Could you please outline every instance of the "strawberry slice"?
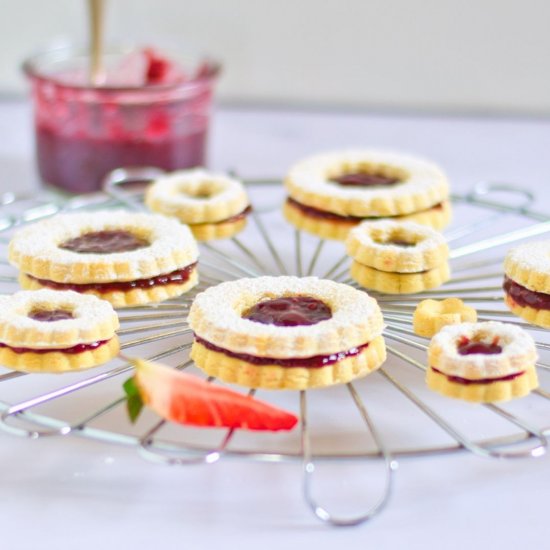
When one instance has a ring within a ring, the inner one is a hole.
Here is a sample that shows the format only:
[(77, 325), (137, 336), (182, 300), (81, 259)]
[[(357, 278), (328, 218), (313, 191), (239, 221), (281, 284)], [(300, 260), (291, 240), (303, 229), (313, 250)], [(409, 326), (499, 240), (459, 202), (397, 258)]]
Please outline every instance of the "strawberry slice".
[(133, 358), (132, 363), (136, 369), (135, 376), (126, 381), (124, 388), (128, 398), (127, 405), (130, 418), (133, 422), (139, 414), (143, 405), (147, 406), (163, 418), (181, 424), (208, 427), (219, 427), (275, 431), (292, 429), (296, 424), (298, 419), (295, 415), (253, 398), (220, 386), (216, 386), (197, 377), (174, 369), (158, 363)]

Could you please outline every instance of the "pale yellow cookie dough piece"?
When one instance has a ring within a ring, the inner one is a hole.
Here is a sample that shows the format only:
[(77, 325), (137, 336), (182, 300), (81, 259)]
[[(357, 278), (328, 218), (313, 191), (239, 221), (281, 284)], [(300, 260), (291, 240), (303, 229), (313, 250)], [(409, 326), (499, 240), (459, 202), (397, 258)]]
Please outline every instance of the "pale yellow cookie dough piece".
[(527, 306), (522, 306), (516, 303), (509, 295), (505, 294), (504, 302), (514, 314), (532, 324), (546, 328), (550, 328), (550, 310), (537, 309)]
[(388, 294), (411, 294), (418, 293), (441, 286), (442, 284), (450, 279), (450, 271), (448, 262), (445, 262), (439, 266), (431, 270), (421, 273), (409, 273), (403, 274), (380, 271), (353, 261), (350, 272), (352, 279), (364, 288)]
[[(413, 273), (424, 272), (435, 268), (447, 261), (449, 253), (448, 246), (443, 236), (438, 232), (428, 227), (412, 222), (388, 220), (366, 221), (351, 230), (346, 241), (346, 251), (356, 261), (366, 266), (382, 271), (396, 273)], [(400, 245), (405, 242), (407, 246)]]
[(304, 389), (325, 387), (331, 385), (345, 383), (368, 374), (379, 368), (386, 359), (386, 351), (383, 337), (379, 336), (369, 343), (369, 345), (356, 355), (348, 357), (328, 366), (317, 368), (293, 367), (283, 367), (276, 365), (257, 365), (232, 357), (220, 352), (210, 350), (201, 344), (195, 341), (191, 351), (191, 357), (199, 368), (209, 375), (224, 381), (252, 388), (300, 390)]
[(466, 401), (480, 403), (489, 403), (506, 401), (528, 395), (534, 389), (538, 388), (538, 379), (535, 367), (528, 367), (524, 373), (511, 380), (496, 381), (489, 383), (470, 383), (466, 384), (450, 380), (445, 374), (439, 373), (430, 368), (427, 369), (426, 378), (426, 382), (429, 388), (445, 396)]
[[(191, 273), (188, 280), (183, 283), (173, 284), (157, 285), (147, 288), (136, 288), (125, 291), (119, 291), (101, 292), (94, 290), (86, 290), (81, 294), (92, 295), (109, 302), (116, 308), (123, 308), (160, 302), (183, 295), (197, 285), (199, 281), (198, 274), (196, 267)], [(28, 290), (35, 290), (48, 288), (35, 279), (21, 273), (18, 279), (21, 287)]]
[[(290, 196), (302, 204), (345, 216), (374, 217), (384, 217), (408, 214), (428, 209), (448, 198), (449, 192), (448, 182), (444, 173), (435, 165), (425, 160), (406, 155), (386, 151), (366, 150), (350, 150), (323, 154), (305, 159), (292, 166), (285, 180), (285, 184)], [(352, 173), (363, 173), (379, 175), (398, 180), (396, 184), (376, 186), (346, 186), (335, 183), (333, 178)]]
[(475, 309), (465, 304), (458, 298), (448, 298), (443, 300), (426, 299), (420, 302), (416, 308), (413, 315), (413, 329), (416, 334), (420, 336), (430, 338), (445, 326), (467, 322), (477, 322), (477, 313)]
[(58, 373), (82, 370), (101, 365), (107, 362), (117, 356), (120, 347), (118, 337), (115, 336), (97, 348), (77, 353), (65, 353), (62, 351), (52, 351), (43, 353), (39, 353), (31, 351), (18, 353), (7, 347), (0, 348), (0, 364), (15, 370), (30, 373)]

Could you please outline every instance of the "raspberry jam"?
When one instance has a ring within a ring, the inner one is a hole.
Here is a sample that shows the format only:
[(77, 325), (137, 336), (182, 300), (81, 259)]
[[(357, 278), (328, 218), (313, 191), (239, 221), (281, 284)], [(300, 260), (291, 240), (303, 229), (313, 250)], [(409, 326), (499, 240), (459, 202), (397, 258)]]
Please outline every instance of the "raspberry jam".
[(53, 322), (61, 320), (73, 319), (73, 315), (72, 312), (65, 310), (50, 310), (36, 309), (29, 312), (28, 317), (34, 320), (42, 322)]
[(400, 182), (399, 178), (385, 176), (381, 174), (362, 172), (356, 173), (349, 173), (337, 176), (330, 179), (331, 182), (344, 186), (366, 187), (375, 186), (387, 186), (396, 184)]
[(243, 318), (260, 323), (286, 327), (295, 326), (312, 325), (331, 318), (332, 316), (331, 309), (323, 302), (315, 298), (304, 296), (288, 296), (259, 302), (243, 314)]
[(457, 347), (458, 353), (461, 355), (469, 355), (478, 354), (489, 355), (498, 354), (502, 352), (502, 347), (494, 343), (488, 344), (490, 343), (470, 341), (466, 340)]
[(225, 219), (218, 222), (214, 222), (214, 224), (220, 224), (236, 222), (241, 220), (245, 218), (249, 215), (253, 208), (249, 205), (241, 212), (235, 215)]
[(503, 287), (506, 294), (517, 304), (522, 307), (529, 307), (540, 310), (550, 310), (550, 295), (540, 292), (530, 290), (520, 285), (505, 275)]
[(69, 240), (59, 245), (59, 248), (82, 254), (93, 254), (91, 253), (106, 254), (132, 251), (151, 245), (148, 241), (128, 231), (122, 230), (111, 230), (86, 233), (78, 237)]
[(444, 376), (451, 382), (467, 385), (476, 384), (489, 384), (494, 382), (509, 381), (513, 380), (526, 373), (524, 371), (510, 374), (502, 377), (494, 378), (488, 378), (472, 380), (452, 375), (448, 375), (433, 367), (430, 367), (433, 371)]
[[(377, 220), (381, 218), (379, 217), (345, 216), (316, 208), (301, 203), (290, 197), (287, 197), (287, 204), (301, 211), (301, 213), (312, 218), (332, 220), (342, 223), (358, 223), (358, 222), (370, 219)], [(443, 209), (443, 204), (439, 203), (422, 212), (425, 212)], [(390, 216), (384, 216), (384, 218), (393, 218)], [(394, 218), (399, 219), (399, 216)]]
[(354, 356), (358, 354), (368, 347), (369, 343), (340, 352), (328, 355), (321, 355), (304, 358), (287, 358), (283, 359), (279, 358), (260, 357), (252, 355), (240, 353), (236, 353), (217, 346), (195, 335), (195, 341), (210, 350), (215, 352), (222, 353), (230, 357), (259, 366), (274, 365), (289, 368), (297, 367), (306, 368), (320, 368), (331, 365), (348, 357)]
[(95, 291), (101, 293), (105, 293), (119, 291), (129, 291), (136, 288), (145, 289), (160, 285), (177, 284), (183, 284), (188, 280), (197, 264), (195, 263), (186, 267), (167, 274), (160, 275), (152, 278), (123, 282), (94, 283), (82, 284), (60, 283), (44, 279), (39, 279), (27, 274), (28, 277), (37, 281), (40, 285), (57, 290), (72, 290), (78, 292)]
[(67, 354), (77, 354), (96, 349), (108, 342), (110, 340), (103, 340), (90, 343), (82, 343), (68, 348), (50, 349), (36, 349), (21, 347), (12, 347), (0, 342), (0, 348), (7, 348), (14, 352), (19, 354), (28, 352), (41, 354), (59, 352)]

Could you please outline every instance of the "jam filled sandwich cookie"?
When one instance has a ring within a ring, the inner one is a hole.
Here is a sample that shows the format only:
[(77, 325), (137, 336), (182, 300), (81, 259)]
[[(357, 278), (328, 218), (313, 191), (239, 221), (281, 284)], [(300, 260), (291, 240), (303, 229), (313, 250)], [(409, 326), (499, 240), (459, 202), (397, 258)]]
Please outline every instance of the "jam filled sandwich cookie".
[(189, 229), (176, 220), (159, 215), (112, 210), (99, 212), (62, 214), (40, 221), (17, 232), (9, 245), (9, 261), (20, 270), (19, 282), (24, 289), (50, 288), (56, 290), (73, 290), (80, 293), (93, 294), (110, 302), (116, 307), (126, 307), (156, 302), (180, 296), (198, 283), (197, 267), (198, 251), (196, 243)]
[(352, 258), (351, 277), (363, 287), (389, 294), (407, 294), (420, 292), (440, 286), (450, 278), (450, 271), (448, 261), (449, 250), (444, 237), (432, 228), (412, 222), (399, 222), (391, 220), (383, 220), (375, 222), (364, 222), (350, 231), (346, 241), (347, 252)]
[(550, 329), (550, 241), (526, 243), (511, 249), (506, 256), (504, 266), (505, 277), (503, 286), (505, 295), (505, 302), (512, 312), (532, 324)]
[(36, 291), (21, 291), (9, 296), (0, 296), (0, 364), (19, 371), (53, 373), (85, 369), (105, 363), (116, 356), (119, 351), (119, 342), (115, 332), (119, 326), (118, 318), (110, 303), (90, 295), (84, 295), (70, 291), (61, 292), (45, 289)]
[(183, 223), (188, 225), (196, 239), (202, 241), (232, 237), (246, 227), (247, 217), (251, 210), (248, 197), (244, 187), (240, 181), (222, 174), (214, 174), (201, 169), (194, 170), (178, 171), (158, 179), (147, 188), (145, 199), (145, 203), (152, 211), (176, 217)]
[(344, 240), (350, 229), (365, 219), (393, 218), (399, 220), (414, 221), (440, 229), (450, 222), (449, 188), (446, 176), (438, 167), (426, 161), (412, 157), (388, 152), (366, 150), (328, 153), (303, 160), (292, 167), (287, 176), (285, 183), (289, 196), (284, 206), (284, 214), (288, 221), (298, 228), (324, 238)]
[(385, 344), (382, 336), (383, 318), (377, 302), (366, 294), (349, 286), (315, 278), (284, 277), (263, 277), (226, 282), (210, 288), (197, 296), (191, 308), (188, 321), (195, 334), (191, 355), (197, 365), (209, 375), (246, 386), (273, 389), (301, 389), (327, 386), (348, 381), (366, 375), (380, 367), (386, 356)]
[(484, 322), (480, 323), (466, 323), (445, 327), (432, 338), (428, 351), (429, 366), (427, 372), (427, 383), (429, 388), (447, 396), (473, 402), (486, 403), (509, 400), (527, 395), (538, 386), (535, 364), (537, 359), (537, 353), (533, 339), (521, 328), (513, 325), (496, 322)]

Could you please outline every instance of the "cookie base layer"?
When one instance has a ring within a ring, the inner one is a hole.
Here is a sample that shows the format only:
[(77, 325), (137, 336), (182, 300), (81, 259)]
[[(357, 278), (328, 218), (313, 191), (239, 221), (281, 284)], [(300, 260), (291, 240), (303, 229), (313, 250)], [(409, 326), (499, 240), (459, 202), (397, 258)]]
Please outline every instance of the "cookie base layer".
[[(196, 268), (190, 275), (188, 280), (181, 284), (175, 284), (159, 285), (144, 289), (137, 288), (126, 291), (100, 292), (93, 290), (87, 290), (82, 294), (91, 294), (109, 302), (116, 308), (123, 308), (160, 302), (183, 295), (198, 284), (198, 272)], [(20, 273), (18, 280), (21, 287), (25, 290), (36, 290), (48, 287), (41, 284), (35, 279), (28, 277), (25, 273)]]
[(532, 324), (538, 326), (546, 328), (550, 328), (550, 310), (537, 309), (527, 306), (521, 306), (514, 301), (509, 295), (505, 294), (504, 302), (507, 306), (514, 314)]
[(194, 237), (199, 241), (204, 241), (229, 238), (232, 237), (242, 231), (246, 227), (247, 219), (243, 218), (232, 221), (212, 223), (196, 224), (188, 225)]
[(448, 397), (479, 403), (489, 403), (509, 400), (522, 397), (529, 394), (532, 390), (538, 387), (538, 380), (535, 367), (531, 367), (526, 370), (524, 374), (508, 381), (496, 381), (491, 383), (481, 384), (472, 383), (466, 384), (451, 381), (446, 375), (436, 372), (432, 368), (428, 368), (426, 374), (426, 383), (430, 389)]
[(115, 336), (102, 345), (95, 349), (73, 354), (69, 354), (57, 351), (42, 353), (29, 352), (17, 353), (7, 347), (0, 348), (0, 365), (8, 367), (14, 370), (31, 373), (58, 373), (82, 370), (101, 365), (116, 357), (120, 348), (118, 337)]
[(383, 272), (363, 265), (353, 260), (350, 272), (352, 278), (363, 287), (369, 289), (388, 294), (408, 294), (419, 293), (426, 290), (435, 288), (441, 285), (450, 279), (450, 271), (448, 262), (444, 262), (441, 266), (425, 272), (419, 273), (408, 273), (404, 274)]
[(370, 342), (368, 346), (358, 354), (324, 367), (316, 368), (292, 367), (283, 367), (275, 365), (265, 365), (260, 366), (231, 357), (223, 353), (210, 350), (198, 342), (194, 342), (191, 351), (191, 357), (199, 368), (209, 375), (220, 379), (226, 382), (234, 383), (251, 388), (300, 390), (311, 388), (318, 388), (348, 382), (356, 378), (364, 376), (377, 369), (382, 365), (386, 358), (385, 343), (383, 337), (379, 336)]
[(325, 219), (318, 217), (308, 215), (288, 201), (285, 201), (283, 208), (283, 213), (287, 221), (299, 229), (315, 235), (322, 238), (334, 240), (345, 240), (350, 230), (365, 220), (389, 219), (397, 221), (411, 221), (426, 225), (438, 230), (442, 229), (450, 222), (451, 216), (451, 208), (449, 203), (445, 201), (438, 207), (408, 215), (385, 218), (369, 218), (353, 220), (344, 218), (340, 220), (334, 219)]

